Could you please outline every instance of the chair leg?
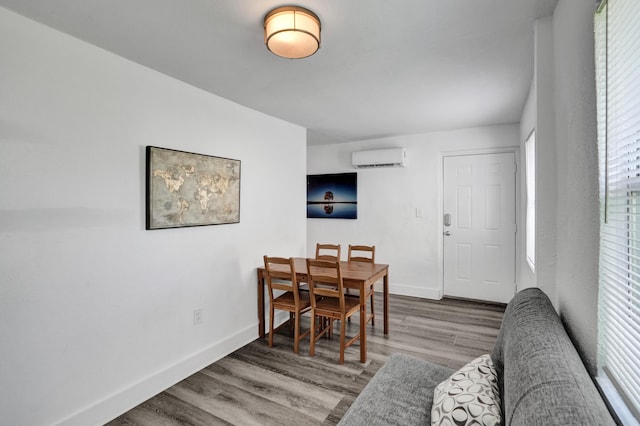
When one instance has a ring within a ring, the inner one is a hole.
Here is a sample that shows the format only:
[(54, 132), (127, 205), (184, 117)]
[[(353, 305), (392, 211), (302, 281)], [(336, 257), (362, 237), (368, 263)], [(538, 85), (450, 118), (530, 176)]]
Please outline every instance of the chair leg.
[(299, 312), (295, 314), (294, 327), (294, 353), (298, 353), (299, 349), (300, 331), (300, 316)]
[(326, 317), (322, 316), (324, 317), (319, 317), (319, 324), (320, 331), (322, 331), (326, 330), (326, 333), (324, 333), (326, 337), (324, 338), (331, 338), (332, 336), (332, 327), (330, 327), (331, 321), (332, 321), (330, 318)]
[(370, 299), (371, 305), (371, 320), (372, 326), (375, 326), (375, 320), (374, 301), (374, 292), (372, 288)]
[(344, 316), (340, 321), (341, 332), (340, 337), (340, 364), (344, 364), (345, 341), (346, 326), (346, 322)]
[(314, 356), (315, 348), (315, 344), (316, 336), (315, 338), (316, 324), (316, 318), (315, 313), (312, 309), (311, 312), (311, 317), (310, 338), (310, 346), (309, 353), (312, 358)]
[(272, 306), (270, 309), (269, 329), (269, 347), (273, 347), (273, 339), (274, 319), (274, 309)]

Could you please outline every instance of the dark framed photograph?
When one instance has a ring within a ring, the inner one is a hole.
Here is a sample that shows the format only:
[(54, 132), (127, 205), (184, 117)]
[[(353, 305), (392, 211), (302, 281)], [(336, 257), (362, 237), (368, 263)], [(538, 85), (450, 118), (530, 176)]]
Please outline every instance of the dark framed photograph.
[(240, 219), (240, 180), (241, 162), (237, 160), (156, 147), (146, 146), (146, 230), (238, 223)]
[(307, 218), (357, 219), (357, 173), (353, 172), (352, 173), (309, 175), (307, 177)]

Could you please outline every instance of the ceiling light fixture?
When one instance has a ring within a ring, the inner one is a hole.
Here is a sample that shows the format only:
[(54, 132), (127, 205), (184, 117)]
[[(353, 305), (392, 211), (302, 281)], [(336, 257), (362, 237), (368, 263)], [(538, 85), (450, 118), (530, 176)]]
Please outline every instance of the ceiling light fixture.
[(320, 21), (317, 15), (310, 11), (304, 8), (295, 6), (286, 6), (274, 9), (267, 14), (264, 19), (264, 33), (265, 43), (268, 49), (277, 56), (292, 59), (298, 59), (307, 57), (312, 55), (320, 48)]

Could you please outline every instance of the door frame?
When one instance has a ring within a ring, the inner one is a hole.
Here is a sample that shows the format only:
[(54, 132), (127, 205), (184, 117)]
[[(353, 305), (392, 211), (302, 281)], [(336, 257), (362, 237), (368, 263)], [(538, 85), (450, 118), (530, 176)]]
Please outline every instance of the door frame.
[(521, 172), (525, 171), (521, 168), (522, 159), (519, 145), (502, 147), (458, 150), (454, 151), (440, 151), (437, 171), (438, 187), (438, 222), (437, 226), (438, 232), (438, 295), (441, 300), (444, 296), (444, 242), (443, 227), (444, 205), (444, 161), (445, 157), (463, 156), (506, 153), (513, 153), (516, 165), (515, 184), (515, 211), (516, 225), (514, 266), (515, 270), (515, 291), (518, 292), (518, 285), (521, 267), (521, 259), (523, 255), (523, 246), (524, 242), (522, 238), (524, 226), (523, 210), (521, 204), (521, 197), (523, 180), (521, 178)]

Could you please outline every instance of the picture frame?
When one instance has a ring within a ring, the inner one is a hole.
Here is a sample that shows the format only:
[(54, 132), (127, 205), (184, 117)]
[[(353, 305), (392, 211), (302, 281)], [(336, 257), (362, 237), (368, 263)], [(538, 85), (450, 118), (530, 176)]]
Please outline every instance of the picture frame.
[(240, 223), (240, 191), (241, 161), (233, 159), (151, 146), (146, 146), (146, 230)]
[(357, 173), (353, 172), (349, 173), (309, 175), (307, 175), (307, 218), (342, 219), (357, 219)]

